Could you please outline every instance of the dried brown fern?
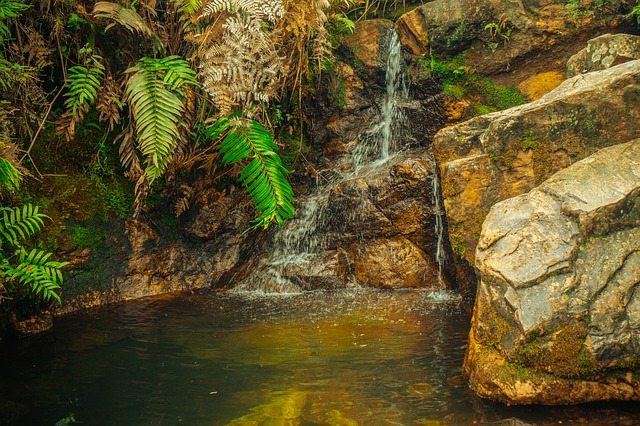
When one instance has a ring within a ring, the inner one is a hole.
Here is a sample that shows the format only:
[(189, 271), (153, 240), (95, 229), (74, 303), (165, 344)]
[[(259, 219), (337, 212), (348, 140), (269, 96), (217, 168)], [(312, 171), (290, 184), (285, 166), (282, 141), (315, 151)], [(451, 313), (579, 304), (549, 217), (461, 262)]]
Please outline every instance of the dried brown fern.
[(107, 132), (111, 132), (118, 123), (119, 125), (121, 118), (120, 112), (121, 96), (121, 90), (119, 84), (114, 80), (112, 76), (107, 76), (103, 83), (102, 90), (98, 93), (98, 97), (95, 108), (100, 113), (99, 118), (99, 122), (103, 123), (107, 122)]

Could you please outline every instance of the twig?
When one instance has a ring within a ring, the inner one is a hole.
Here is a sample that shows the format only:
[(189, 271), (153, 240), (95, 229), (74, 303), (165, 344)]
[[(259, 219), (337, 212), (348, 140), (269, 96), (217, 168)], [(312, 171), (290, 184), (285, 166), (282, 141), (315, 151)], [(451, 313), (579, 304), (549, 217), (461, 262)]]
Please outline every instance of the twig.
[(58, 92), (52, 101), (49, 105), (47, 110), (40, 124), (40, 125), (32, 139), (29, 146), (24, 155), (19, 159), (21, 163), (25, 157), (30, 156), (30, 152), (34, 145), (36, 140), (43, 128), (55, 102), (62, 92), (64, 88), (64, 84)]

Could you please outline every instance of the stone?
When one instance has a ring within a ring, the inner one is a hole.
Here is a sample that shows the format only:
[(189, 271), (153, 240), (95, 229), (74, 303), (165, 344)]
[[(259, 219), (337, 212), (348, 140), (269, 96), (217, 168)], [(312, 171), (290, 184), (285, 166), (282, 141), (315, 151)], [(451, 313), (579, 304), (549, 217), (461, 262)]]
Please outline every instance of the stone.
[(587, 47), (574, 55), (567, 61), (567, 76), (570, 77), (588, 72), (603, 70), (615, 65), (636, 59), (640, 59), (640, 36), (625, 34), (605, 34), (596, 38), (589, 40)]
[(469, 346), (464, 363), (464, 372), (474, 390), (481, 396), (510, 404), (572, 404), (609, 399), (640, 400), (640, 380), (634, 372), (640, 357), (640, 300), (636, 291), (640, 282), (640, 138), (630, 142), (605, 148), (559, 172), (529, 192), (503, 201), (492, 207), (483, 224), (476, 254), (476, 267), (480, 275)]
[(442, 129), (434, 139), (434, 154), (439, 168), (451, 244), (463, 269), (475, 264), (475, 251), (482, 224), (490, 208), (498, 202), (527, 192), (556, 172), (604, 147), (628, 141), (640, 137), (640, 108), (630, 107), (640, 103), (640, 61), (636, 60), (604, 70), (574, 77), (564, 82), (558, 87), (535, 102), (479, 117)]
[[(237, 288), (243, 290), (290, 291), (343, 288), (349, 286), (374, 287), (388, 289), (421, 288), (439, 288), (442, 284), (439, 280), (439, 268), (434, 259), (438, 240), (435, 226), (437, 213), (433, 201), (433, 184), (435, 168), (428, 148), (419, 148), (402, 153), (382, 164), (371, 166), (357, 176), (340, 182), (332, 188), (324, 204), (312, 207), (320, 215), (314, 229), (302, 230), (306, 240), (318, 240), (318, 246), (299, 250), (292, 259), (290, 254), (281, 261), (259, 265)], [(443, 281), (451, 278), (453, 272), (444, 265), (442, 272)], [(268, 242), (271, 246), (286, 244), (286, 238), (277, 242)], [(316, 234), (316, 228), (322, 231)]]
[(557, 73), (564, 76), (567, 60), (585, 45), (586, 37), (593, 37), (607, 33), (631, 31), (630, 21), (621, 11), (628, 10), (636, 4), (631, 0), (610, 0), (604, 8), (594, 8), (593, 2), (582, 2), (571, 11), (567, 0), (526, 0), (512, 1), (490, 0), (434, 0), (426, 3), (400, 17), (396, 25), (406, 51), (414, 55), (428, 58), (432, 56), (440, 60), (445, 60), (460, 54), (464, 57), (466, 66), (481, 74), (499, 77), (502, 86), (517, 86), (522, 84), (536, 88), (535, 92), (526, 95), (533, 101), (559, 83), (556, 78), (549, 79), (544, 73)]
[(417, 8), (401, 16), (396, 22), (396, 29), (400, 36), (400, 40), (403, 46), (413, 55), (419, 56), (429, 53), (428, 29), (421, 8)]
[(549, 71), (536, 74), (519, 83), (517, 86), (518, 90), (527, 97), (529, 101), (533, 101), (537, 100), (561, 84), (566, 79), (562, 73), (555, 71)]

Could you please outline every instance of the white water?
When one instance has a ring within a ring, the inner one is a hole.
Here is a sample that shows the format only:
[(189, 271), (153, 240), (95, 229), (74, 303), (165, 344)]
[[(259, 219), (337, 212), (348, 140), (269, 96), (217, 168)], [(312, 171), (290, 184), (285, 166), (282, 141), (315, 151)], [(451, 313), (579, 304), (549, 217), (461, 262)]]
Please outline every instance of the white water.
[(434, 161), (433, 169), (434, 167), (434, 174), (432, 178), (432, 189), (433, 193), (432, 197), (432, 201), (434, 208), (435, 223), (434, 228), (435, 234), (437, 237), (435, 258), (438, 268), (438, 283), (440, 288), (444, 288), (443, 270), (446, 260), (446, 252), (444, 248), (444, 229), (443, 218), (445, 213), (443, 207), (441, 206), (439, 182), (437, 167)]
[[(296, 276), (296, 270), (312, 277), (317, 272), (310, 269), (320, 267), (312, 262), (323, 249), (323, 238), (327, 237), (321, 232), (331, 217), (327, 207), (331, 191), (343, 182), (371, 173), (384, 164), (398, 151), (399, 142), (408, 134), (406, 117), (400, 105), (407, 102), (409, 94), (409, 78), (402, 54), (400, 40), (394, 31), (390, 38), (386, 66), (386, 89), (384, 98), (379, 106), (379, 121), (370, 124), (369, 130), (358, 135), (352, 154), (341, 160), (351, 172), (343, 174), (333, 181), (317, 186), (317, 192), (306, 198), (299, 210), (299, 216), (288, 223), (286, 227), (278, 231), (273, 243), (273, 252), (263, 264), (236, 287), (235, 291), (299, 292), (299, 287), (286, 276)], [(441, 237), (438, 236), (438, 258), (444, 262)], [(361, 213), (357, 207), (349, 216), (356, 220)], [(437, 215), (437, 219), (440, 232), (442, 228), (441, 215)], [(440, 278), (442, 265), (438, 260)]]
[(384, 100), (380, 106), (380, 112), (381, 120), (373, 125), (370, 130), (359, 135), (356, 147), (352, 155), (352, 161), (357, 170), (371, 163), (386, 162), (397, 149), (397, 142), (405, 132), (403, 131), (406, 126), (406, 118), (398, 104), (408, 99), (409, 93), (409, 79), (402, 55), (400, 40), (394, 32), (390, 40), (386, 65), (386, 94)]

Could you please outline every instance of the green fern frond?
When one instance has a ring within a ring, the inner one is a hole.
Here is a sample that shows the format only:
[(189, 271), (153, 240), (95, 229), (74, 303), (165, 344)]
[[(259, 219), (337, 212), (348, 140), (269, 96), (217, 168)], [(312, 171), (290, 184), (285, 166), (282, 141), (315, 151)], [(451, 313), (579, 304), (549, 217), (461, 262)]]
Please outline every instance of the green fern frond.
[(203, 1), (201, 0), (175, 0), (176, 5), (179, 11), (187, 15), (191, 15), (195, 13), (201, 9)]
[(223, 116), (210, 128), (210, 137), (215, 140), (222, 136), (220, 151), (223, 155), (222, 162), (226, 164), (233, 164), (248, 159), (248, 163), (240, 172), (238, 178), (241, 184), (246, 187), (245, 192), (250, 196), (258, 215), (253, 221), (253, 228), (261, 227), (265, 228), (275, 221), (282, 227), (284, 219), (290, 219), (296, 214), (293, 205), (293, 191), (286, 177), (289, 172), (282, 164), (281, 160), (277, 153), (278, 148), (272, 138), (272, 134), (259, 123), (253, 120), (239, 118), (239, 112), (228, 117)]
[(101, 68), (94, 66), (89, 67), (81, 66), (74, 66), (69, 69), (66, 84), (69, 91), (65, 96), (67, 97), (64, 104), (67, 109), (71, 111), (72, 117), (75, 117), (79, 109), (85, 110), (95, 102), (101, 83), (104, 73)]
[(43, 219), (49, 217), (39, 212), (39, 207), (29, 204), (25, 204), (22, 208), (18, 207), (12, 208), (4, 207), (0, 207), (0, 238), (0, 247), (1, 249), (3, 240), (16, 247), (20, 246), (20, 241), (24, 240), (38, 232), (44, 225)]
[(5, 159), (0, 157), (0, 189), (4, 187), (11, 191), (18, 189), (20, 183), (22, 179), (22, 175), (9, 161)]
[(153, 36), (153, 31), (143, 18), (133, 9), (123, 7), (117, 3), (107, 2), (96, 2), (93, 13), (96, 19), (113, 20), (105, 29), (106, 31), (113, 27), (117, 23), (121, 25), (128, 30), (135, 33), (136, 32), (144, 35)]
[(127, 81), (126, 96), (132, 110), (136, 129), (138, 146), (146, 161), (146, 174), (151, 182), (162, 174), (166, 166), (172, 158), (180, 137), (179, 125), (181, 116), (184, 110), (184, 102), (187, 86), (198, 86), (194, 72), (186, 61), (177, 56), (170, 56), (163, 59), (143, 58), (133, 67), (125, 71), (134, 75)]
[(69, 263), (48, 260), (53, 254), (41, 250), (33, 249), (28, 253), (22, 248), (18, 250), (19, 260), (19, 264), (15, 267), (7, 267), (1, 275), (17, 281), (21, 284), (31, 286), (32, 291), (46, 300), (53, 298), (61, 304), (61, 299), (56, 292), (60, 287), (63, 282), (63, 277), (61, 269)]
[(9, 18), (15, 18), (19, 16), (23, 12), (27, 10), (31, 6), (20, 2), (8, 0), (0, 0), (0, 44), (3, 44), (5, 40), (11, 37), (11, 33), (8, 27), (3, 21)]

